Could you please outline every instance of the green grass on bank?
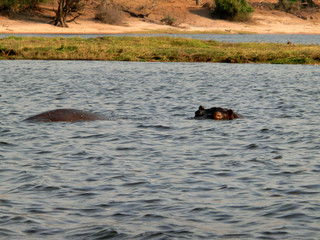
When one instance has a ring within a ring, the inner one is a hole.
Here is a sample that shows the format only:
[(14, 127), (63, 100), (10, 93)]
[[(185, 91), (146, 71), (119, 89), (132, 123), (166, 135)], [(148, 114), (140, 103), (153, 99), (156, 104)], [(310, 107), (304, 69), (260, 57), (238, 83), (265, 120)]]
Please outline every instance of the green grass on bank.
[(216, 62), (239, 63), (255, 63), (298, 64), (319, 64), (320, 60), (320, 45), (305, 45), (266, 43), (225, 43), (213, 41), (165, 37), (102, 37), (86, 39), (77, 37), (75, 38), (66, 38), (58, 37), (54, 38), (34, 37), (12, 37), (14, 36), (0, 39), (0, 59), (27, 59), (50, 60), (95, 60), (118, 61), (147, 61), (170, 62)]

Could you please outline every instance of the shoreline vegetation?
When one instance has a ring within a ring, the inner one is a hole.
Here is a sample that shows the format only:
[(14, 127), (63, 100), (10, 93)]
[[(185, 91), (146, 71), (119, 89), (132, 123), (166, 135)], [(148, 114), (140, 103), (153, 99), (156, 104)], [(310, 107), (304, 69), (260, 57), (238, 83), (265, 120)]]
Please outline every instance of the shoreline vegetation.
[(68, 38), (60, 37), (47, 38), (43, 37), (20, 37), (12, 36), (0, 39), (0, 60), (92, 60), (117, 61), (169, 62), (209, 62), (232, 63), (261, 63), (284, 64), (320, 64), (320, 45), (285, 44), (277, 43), (227, 43), (210, 40), (203, 40), (167, 37), (120, 37), (114, 36), (90, 38), (86, 39), (79, 37)]

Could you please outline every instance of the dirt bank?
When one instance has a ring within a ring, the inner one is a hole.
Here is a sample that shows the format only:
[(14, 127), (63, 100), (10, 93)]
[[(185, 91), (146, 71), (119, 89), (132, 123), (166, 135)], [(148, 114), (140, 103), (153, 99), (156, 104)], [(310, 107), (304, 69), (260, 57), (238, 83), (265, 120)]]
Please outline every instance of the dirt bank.
[[(119, 33), (152, 32), (160, 31), (165, 32), (195, 32), (193, 31), (216, 33), (253, 33), (268, 34), (275, 33), (298, 34), (320, 34), (320, 15), (318, 11), (313, 12), (305, 17), (297, 16), (287, 13), (270, 9), (266, 7), (259, 7), (259, 3), (272, 3), (278, 1), (261, 1), (253, 0), (249, 2), (255, 6), (255, 11), (252, 17), (252, 21), (245, 23), (211, 19), (210, 10), (196, 5), (194, 0), (157, 0), (157, 6), (144, 18), (139, 18), (125, 15), (121, 25), (110, 25), (98, 22), (93, 19), (94, 14), (92, 10), (88, 10), (79, 18), (74, 22), (69, 23), (69, 28), (64, 28), (56, 27), (49, 23), (52, 19), (54, 5), (50, 4), (43, 5), (40, 11), (30, 14), (24, 14), (10, 18), (4, 17), (0, 17), (0, 33), (29, 33), (70, 34), (96, 34)], [(173, 16), (176, 20), (175, 26), (171, 26), (160, 24), (160, 20), (168, 15)]]

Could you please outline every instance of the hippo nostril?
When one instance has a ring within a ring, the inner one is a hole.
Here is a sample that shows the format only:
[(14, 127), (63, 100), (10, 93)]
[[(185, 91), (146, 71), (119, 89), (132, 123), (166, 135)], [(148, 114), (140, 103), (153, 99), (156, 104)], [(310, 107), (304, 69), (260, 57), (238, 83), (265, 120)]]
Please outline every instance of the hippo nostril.
[(203, 116), (203, 111), (197, 110), (195, 113), (196, 118), (197, 117), (199, 117)]

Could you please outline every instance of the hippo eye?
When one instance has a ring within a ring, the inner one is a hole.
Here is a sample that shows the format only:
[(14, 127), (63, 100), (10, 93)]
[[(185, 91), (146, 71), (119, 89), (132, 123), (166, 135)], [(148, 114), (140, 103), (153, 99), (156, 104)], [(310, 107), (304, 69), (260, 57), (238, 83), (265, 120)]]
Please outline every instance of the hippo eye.
[(222, 114), (220, 112), (216, 112), (214, 115), (214, 119), (218, 120), (222, 120), (223, 118)]

